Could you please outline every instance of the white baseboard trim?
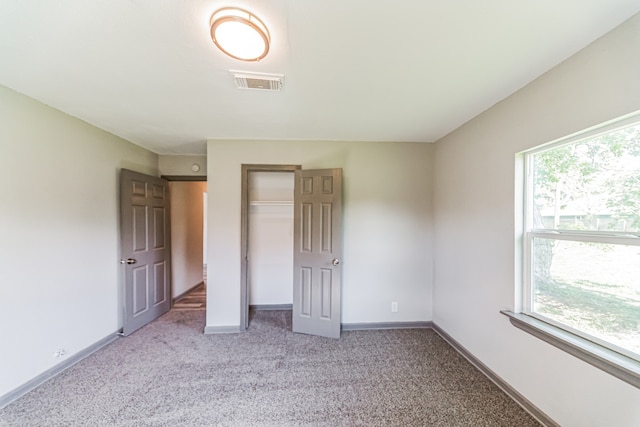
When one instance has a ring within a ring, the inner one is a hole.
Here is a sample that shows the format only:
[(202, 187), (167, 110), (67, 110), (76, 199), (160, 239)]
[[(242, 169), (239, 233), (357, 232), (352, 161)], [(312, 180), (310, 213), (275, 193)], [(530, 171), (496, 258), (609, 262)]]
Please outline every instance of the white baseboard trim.
[(244, 332), (239, 325), (232, 325), (230, 326), (205, 326), (204, 334), (222, 334), (235, 333)]
[(559, 427), (559, 425), (542, 411), (511, 386), (472, 354), (464, 347), (436, 324), (433, 324), (433, 330), (490, 380), (509, 396), (513, 400), (545, 427)]
[(21, 386), (0, 397), (0, 409), (1, 409), (62, 372), (119, 338), (119, 332), (114, 332), (99, 341), (71, 356), (57, 365), (42, 373)]
[(374, 330), (397, 329), (427, 329), (432, 328), (432, 321), (411, 321), (409, 322), (378, 322), (356, 323), (341, 323), (342, 331)]

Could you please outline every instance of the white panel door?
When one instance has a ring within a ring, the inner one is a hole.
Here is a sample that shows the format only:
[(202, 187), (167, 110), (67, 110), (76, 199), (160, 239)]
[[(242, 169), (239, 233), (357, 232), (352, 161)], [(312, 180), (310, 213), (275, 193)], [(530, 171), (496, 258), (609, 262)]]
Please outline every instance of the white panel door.
[(342, 169), (327, 169), (325, 170), (296, 170), (295, 175), (294, 198), (294, 286), (292, 330), (296, 332), (335, 338), (340, 338), (341, 320), (341, 302), (342, 212)]
[(121, 235), (122, 263), (125, 270), (124, 309), (123, 335), (128, 335), (165, 313), (171, 308), (170, 270), (169, 197), (167, 181), (162, 179), (123, 169), (120, 176)]

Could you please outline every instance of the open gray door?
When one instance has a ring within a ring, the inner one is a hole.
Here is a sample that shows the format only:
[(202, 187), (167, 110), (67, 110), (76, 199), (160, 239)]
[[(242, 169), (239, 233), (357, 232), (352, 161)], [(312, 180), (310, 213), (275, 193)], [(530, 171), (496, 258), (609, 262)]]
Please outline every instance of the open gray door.
[(341, 215), (342, 169), (328, 169), (324, 170), (295, 170), (294, 199), (294, 281), (292, 330), (296, 332), (335, 338), (340, 338), (341, 320), (341, 264), (342, 250)]
[(170, 264), (169, 203), (168, 182), (162, 179), (123, 169), (120, 174), (121, 238), (122, 258), (121, 262), (125, 271), (124, 308), (123, 334), (128, 335), (165, 313), (171, 308)]

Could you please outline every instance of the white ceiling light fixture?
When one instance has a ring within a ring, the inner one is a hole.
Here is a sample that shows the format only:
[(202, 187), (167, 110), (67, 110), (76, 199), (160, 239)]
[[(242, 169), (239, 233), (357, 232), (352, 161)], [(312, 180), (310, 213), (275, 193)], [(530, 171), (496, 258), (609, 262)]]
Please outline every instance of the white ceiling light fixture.
[(258, 61), (265, 57), (269, 51), (270, 43), (270, 35), (268, 29), (261, 20), (251, 13), (243, 9), (232, 7), (225, 7), (215, 12), (211, 17), (210, 23), (211, 37), (213, 41), (220, 50), (229, 56), (235, 59), (245, 61)]

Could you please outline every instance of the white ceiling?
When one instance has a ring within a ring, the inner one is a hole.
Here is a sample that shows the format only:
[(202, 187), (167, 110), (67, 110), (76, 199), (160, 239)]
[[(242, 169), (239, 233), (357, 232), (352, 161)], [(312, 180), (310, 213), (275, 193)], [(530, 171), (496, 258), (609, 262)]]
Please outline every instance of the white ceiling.
[[(245, 139), (433, 142), (511, 94), (639, 11), (639, 0), (222, 0), (0, 0), (0, 83), (160, 154), (204, 154), (206, 139)], [(211, 42), (208, 25), (211, 13), (230, 4), (253, 11), (271, 29), (272, 45), (269, 55), (259, 63), (238, 62), (226, 57)], [(285, 74), (285, 89), (280, 93), (237, 89), (228, 70)]]

